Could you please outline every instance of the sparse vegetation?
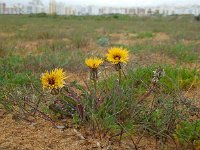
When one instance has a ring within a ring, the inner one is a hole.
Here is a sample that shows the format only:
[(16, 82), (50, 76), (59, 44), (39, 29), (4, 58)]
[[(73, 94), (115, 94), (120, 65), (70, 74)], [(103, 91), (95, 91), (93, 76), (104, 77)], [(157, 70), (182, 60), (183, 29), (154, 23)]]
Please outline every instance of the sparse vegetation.
[(175, 135), (174, 133), (175, 138), (179, 141), (182, 146), (184, 146), (184, 148), (188, 148), (192, 147), (192, 149), (199, 149), (200, 147), (200, 120), (195, 120), (197, 121), (189, 122), (188, 121), (182, 122), (178, 125), (177, 124)]
[(154, 36), (154, 34), (150, 32), (141, 32), (137, 34), (137, 38), (142, 38), (140, 39), (145, 38), (150, 38)]
[[(72, 128), (80, 129), (84, 137), (86, 136), (98, 139), (103, 146), (103, 142), (110, 143), (101, 147), (107, 148), (113, 144), (119, 143), (118, 149), (126, 147), (138, 149), (143, 148), (147, 148), (148, 144), (141, 142), (141, 139), (151, 139), (156, 142), (151, 149), (166, 149), (169, 147), (199, 149), (199, 120), (200, 108), (199, 104), (200, 98), (199, 92), (200, 84), (200, 58), (199, 23), (194, 21), (193, 16), (173, 16), (163, 17), (159, 16), (143, 17), (117, 15), (99, 16), (71, 16), (67, 17), (57, 16), (49, 16), (45, 14), (38, 14), (31, 16), (0, 16), (0, 107), (19, 119), (32, 122), (32, 118), (39, 117), (50, 122), (57, 128), (57, 123), (62, 122), (63, 128), (67, 125), (61, 121), (64, 119), (71, 120)], [(60, 86), (48, 88), (50, 86), (44, 86), (47, 83), (53, 85), (62, 73), (62, 78), (59, 79)], [(46, 76), (43, 80), (43, 88), (40, 80), (43, 72)], [(66, 75), (57, 70), (54, 68), (62, 68)], [(45, 72), (53, 70), (53, 73)], [(122, 144), (125, 142), (130, 144)]]

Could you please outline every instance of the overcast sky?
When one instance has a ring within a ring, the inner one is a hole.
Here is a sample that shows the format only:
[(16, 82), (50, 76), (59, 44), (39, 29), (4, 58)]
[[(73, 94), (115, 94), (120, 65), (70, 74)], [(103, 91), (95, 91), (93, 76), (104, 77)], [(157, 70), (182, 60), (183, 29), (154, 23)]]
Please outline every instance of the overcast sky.
[[(67, 4), (65, 5), (88, 5), (105, 6), (114, 6), (120, 7), (143, 6), (150, 6), (167, 5), (200, 5), (200, 0), (55, 0), (58, 2), (63, 2)], [(32, 0), (0, 0), (0, 2), (6, 2), (10, 4), (13, 3), (26, 3)], [(43, 3), (47, 5), (49, 2), (49, 0), (41, 0)]]

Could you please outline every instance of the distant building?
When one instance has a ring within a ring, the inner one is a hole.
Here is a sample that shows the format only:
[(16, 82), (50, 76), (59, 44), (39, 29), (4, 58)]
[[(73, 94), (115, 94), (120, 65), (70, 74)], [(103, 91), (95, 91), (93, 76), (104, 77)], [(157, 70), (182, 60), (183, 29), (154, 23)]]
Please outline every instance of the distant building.
[(0, 3), (0, 14), (22, 14), (23, 12), (23, 10), (24, 6), (19, 3), (12, 6), (9, 6), (9, 7), (4, 3)]
[(54, 0), (50, 0), (49, 7), (49, 14), (55, 14), (56, 12), (56, 1)]
[(182, 14), (186, 14), (199, 15), (200, 13), (200, 6), (196, 6), (188, 7), (184, 6), (186, 7), (177, 7), (174, 9), (174, 13), (179, 15)]
[(61, 3), (57, 3), (56, 6), (56, 14), (61, 15), (65, 15), (65, 3), (59, 2)]
[(91, 15), (99, 15), (99, 8), (94, 6), (88, 6), (88, 14)]
[(44, 4), (40, 1), (42, 0), (32, 0), (32, 1), (28, 3), (28, 5), (24, 7), (24, 13), (27, 14), (31, 14), (31, 13), (35, 14), (39, 13), (46, 12), (46, 10)]
[(128, 14), (132, 15), (136, 15), (136, 9), (134, 8), (130, 8)]
[(75, 8), (71, 7), (65, 7), (65, 15), (75, 15)]
[(109, 14), (111, 9), (108, 7), (104, 7), (99, 10), (100, 15), (107, 14)]
[(146, 14), (145, 13), (145, 9), (143, 8), (137, 8), (136, 15), (141, 16), (145, 16)]
[(6, 6), (6, 4), (4, 3), (0, 3), (0, 14), (5, 14)]
[(189, 14), (196, 15), (194, 16), (200, 15), (200, 5), (180, 6), (172, 6), (164, 5), (156, 7), (139, 7), (141, 8), (135, 7), (131, 7), (133, 8), (127, 7), (100, 7), (89, 5), (91, 6), (65, 6), (65, 3), (56, 3), (56, 0), (48, 0), (50, 1), (48, 7), (45, 6), (42, 2), (42, 0), (28, 0), (32, 2), (30, 2), (25, 5), (19, 3), (11, 6), (6, 5), (6, 1), (5, 3), (1, 2), (0, 5), (0, 14), (29, 14), (34, 13), (32, 14), (45, 12), (50, 14), (67, 15), (97, 15), (118, 14), (125, 14), (130, 15), (147, 16), (160, 15), (164, 16), (173, 15), (177, 14), (178, 15), (185, 14)]
[(89, 7), (76, 6), (75, 9), (75, 15), (89, 15), (88, 8)]
[(6, 6), (6, 4), (4, 3), (0, 3), (0, 14), (26, 14), (37, 13), (46, 12), (44, 4), (40, 1), (42, 0), (33, 0), (26, 5), (24, 5), (20, 3), (15, 4), (11, 6)]

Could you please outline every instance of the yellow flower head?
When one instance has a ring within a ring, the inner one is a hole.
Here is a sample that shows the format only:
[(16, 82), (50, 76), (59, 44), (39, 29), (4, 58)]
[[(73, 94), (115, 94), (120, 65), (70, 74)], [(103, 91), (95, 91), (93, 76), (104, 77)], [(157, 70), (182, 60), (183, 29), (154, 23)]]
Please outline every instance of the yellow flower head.
[(87, 66), (91, 69), (97, 69), (103, 62), (104, 61), (100, 58), (94, 57), (96, 58), (89, 58), (85, 59), (85, 62)]
[(64, 71), (62, 70), (64, 69), (56, 69), (58, 68), (55, 69), (50, 72), (46, 71), (46, 72), (42, 74), (41, 79), (41, 83), (42, 81), (43, 88), (47, 88), (51, 90), (56, 89), (62, 88), (65, 84), (66, 75)]
[(113, 47), (109, 49), (107, 55), (106, 53), (107, 59), (108, 61), (114, 64), (123, 63), (127, 63), (128, 59), (128, 53), (127, 49), (124, 49), (120, 47)]

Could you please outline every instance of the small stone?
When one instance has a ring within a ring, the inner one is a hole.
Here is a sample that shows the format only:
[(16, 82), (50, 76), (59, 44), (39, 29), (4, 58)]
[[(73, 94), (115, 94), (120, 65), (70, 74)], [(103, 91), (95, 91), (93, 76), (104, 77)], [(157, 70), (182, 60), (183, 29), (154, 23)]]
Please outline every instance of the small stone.
[(56, 126), (56, 128), (61, 129), (65, 129), (67, 127), (65, 126)]

